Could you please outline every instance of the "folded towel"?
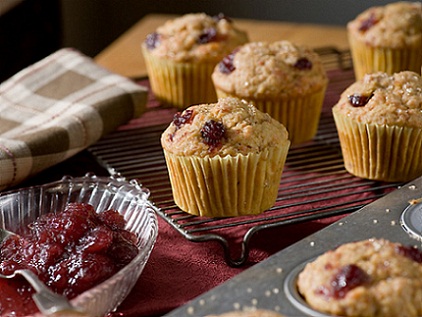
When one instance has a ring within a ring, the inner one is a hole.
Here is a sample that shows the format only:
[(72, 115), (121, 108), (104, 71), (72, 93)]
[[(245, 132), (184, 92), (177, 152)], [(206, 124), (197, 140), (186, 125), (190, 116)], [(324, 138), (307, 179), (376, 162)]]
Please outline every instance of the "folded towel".
[(147, 89), (122, 76), (114, 74), (99, 66), (90, 58), (71, 48), (63, 48), (21, 71), (0, 85), (0, 190), (13, 186), (43, 170), (66, 159), (91, 145), (103, 136), (132, 119), (140, 116), (146, 108), (147, 96)]

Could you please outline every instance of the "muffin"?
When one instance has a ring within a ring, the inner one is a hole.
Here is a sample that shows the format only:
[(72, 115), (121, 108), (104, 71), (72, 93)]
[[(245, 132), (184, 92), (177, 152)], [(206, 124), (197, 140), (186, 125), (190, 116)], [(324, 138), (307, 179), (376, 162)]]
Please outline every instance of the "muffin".
[(361, 79), (367, 73), (371, 73), (380, 71), (391, 74), (405, 70), (421, 73), (422, 57), (422, 6), (420, 2), (397, 2), (383, 6), (371, 7), (359, 15), (347, 25), (349, 42), (353, 59), (355, 74), (357, 80)]
[(290, 143), (288, 139), (288, 134), (284, 126), (266, 114), (259, 111), (251, 104), (236, 98), (221, 98), (217, 103), (196, 105), (176, 114), (173, 121), (162, 134), (161, 141), (168, 169), (175, 202), (181, 209), (191, 214), (210, 217), (224, 217), (259, 214), (271, 207), (275, 202), (282, 172)]
[(287, 128), (292, 144), (296, 144), (311, 140), (316, 134), (328, 80), (320, 58), (315, 52), (308, 48), (296, 45), (288, 41), (279, 41), (274, 43), (262, 42), (253, 42), (245, 44), (227, 56), (216, 66), (212, 75), (212, 80), (219, 98), (230, 96), (247, 100), (253, 103), (260, 110), (268, 113), (275, 119), (281, 122)]
[(358, 177), (389, 182), (402, 181), (409, 181), (422, 175), (422, 80), (419, 74), (408, 71), (404, 71), (391, 76), (381, 72), (365, 75), (363, 79), (354, 83), (343, 92), (338, 102), (332, 110), (340, 141), (345, 167), (347, 171)]
[(382, 239), (370, 239), (362, 241), (352, 242), (342, 245), (336, 249), (325, 253), (312, 262), (308, 263), (298, 277), (297, 286), (299, 291), (310, 306), (316, 310), (336, 316), (396, 317), (415, 317), (422, 316), (422, 251), (414, 247), (405, 246)]
[(258, 309), (254, 310), (236, 311), (233, 311), (225, 313), (218, 315), (210, 315), (206, 317), (284, 317), (284, 316), (276, 312), (264, 309)]
[(149, 34), (141, 46), (152, 90), (156, 98), (164, 104), (169, 104), (181, 109), (193, 104), (216, 102), (217, 98), (211, 79), (211, 75), (215, 66), (223, 57), (231, 52), (234, 48), (247, 42), (248, 38), (246, 32), (237, 29), (230, 19), (221, 14), (213, 17), (209, 16), (204, 13), (191, 13), (168, 21), (163, 25), (157, 28), (156, 32)]

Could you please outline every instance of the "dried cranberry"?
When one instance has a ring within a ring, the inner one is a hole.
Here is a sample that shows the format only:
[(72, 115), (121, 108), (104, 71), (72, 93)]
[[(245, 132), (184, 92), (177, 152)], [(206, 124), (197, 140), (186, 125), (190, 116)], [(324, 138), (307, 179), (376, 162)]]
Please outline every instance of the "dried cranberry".
[(422, 250), (421, 252), (418, 248), (409, 246), (404, 246), (400, 245), (395, 248), (395, 250), (397, 253), (409, 258), (414, 261), (418, 263), (422, 263)]
[(359, 28), (359, 31), (365, 32), (371, 28), (373, 26), (378, 23), (378, 21), (375, 17), (375, 15), (373, 12), (366, 20), (362, 21), (362, 22)]
[(205, 44), (216, 40), (217, 34), (217, 32), (215, 28), (211, 27), (206, 29), (199, 35), (199, 36), (197, 40), (198, 43), (201, 44)]
[(187, 109), (182, 113), (178, 112), (174, 115), (173, 119), (173, 123), (176, 127), (176, 129), (178, 129), (185, 124), (189, 123), (192, 121), (193, 117), (193, 110)]
[(374, 95), (367, 96), (358, 94), (348, 95), (348, 99), (350, 103), (353, 107), (364, 107), (372, 97)]
[(160, 36), (158, 33), (154, 32), (155, 33), (148, 34), (145, 41), (146, 45), (149, 50), (152, 50), (156, 48), (160, 43)]
[(225, 128), (222, 122), (214, 121), (215, 120), (210, 120), (205, 123), (200, 132), (203, 139), (203, 142), (209, 146), (211, 151), (212, 150), (220, 146), (225, 134)]
[(312, 69), (312, 65), (313, 66), (311, 61), (304, 57), (300, 58), (299, 58), (293, 66), (297, 69), (302, 70), (308, 70)]
[(219, 13), (218, 15), (213, 16), (213, 19), (218, 22), (218, 21), (222, 20), (226, 20), (226, 21), (231, 23), (233, 21), (223, 13)]
[(332, 279), (330, 284), (331, 288), (330, 293), (333, 297), (338, 298), (344, 298), (349, 291), (354, 288), (364, 284), (368, 282), (370, 278), (359, 266), (352, 264), (345, 266), (341, 268), (337, 274)]
[(218, 65), (220, 73), (229, 74), (235, 70), (236, 68), (233, 63), (234, 58), (236, 53), (238, 50), (239, 49), (235, 50), (231, 53), (223, 58), (223, 59)]

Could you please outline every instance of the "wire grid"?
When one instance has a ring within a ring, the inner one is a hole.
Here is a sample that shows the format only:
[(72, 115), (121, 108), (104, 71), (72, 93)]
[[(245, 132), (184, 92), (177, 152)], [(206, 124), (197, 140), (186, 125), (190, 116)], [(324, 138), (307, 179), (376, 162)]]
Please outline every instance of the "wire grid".
[[(250, 250), (250, 240), (259, 231), (279, 226), (288, 225), (339, 216), (351, 213), (394, 190), (402, 184), (380, 182), (361, 179), (353, 176), (345, 171), (337, 133), (330, 109), (338, 99), (341, 92), (354, 81), (349, 52), (340, 52), (332, 48), (323, 48), (316, 51), (322, 56), (330, 79), (317, 135), (313, 140), (304, 144), (292, 146), (289, 151), (281, 180), (277, 199), (274, 206), (260, 215), (218, 219), (194, 216), (181, 211), (174, 203), (166, 165), (160, 142), (160, 136), (171, 120), (176, 110), (155, 105), (151, 107), (144, 120), (132, 123), (107, 136), (88, 149), (111, 173), (118, 173), (129, 179), (137, 179), (151, 191), (151, 199), (159, 209), (158, 214), (187, 239), (194, 242), (217, 241), (221, 244), (226, 262), (231, 266), (240, 266), (246, 263)], [(150, 100), (150, 104), (154, 104), (153, 95)]]

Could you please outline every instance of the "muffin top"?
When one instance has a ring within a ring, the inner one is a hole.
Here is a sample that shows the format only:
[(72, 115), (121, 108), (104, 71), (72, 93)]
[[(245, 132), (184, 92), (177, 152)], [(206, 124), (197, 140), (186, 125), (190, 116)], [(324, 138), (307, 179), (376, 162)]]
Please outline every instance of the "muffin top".
[(203, 13), (191, 13), (168, 21), (163, 25), (157, 28), (156, 32), (149, 34), (143, 43), (144, 47), (157, 57), (170, 59), (176, 62), (205, 62), (216, 63), (238, 46), (248, 42), (247, 33), (236, 28), (233, 21), (222, 14), (213, 17)]
[(337, 111), (359, 122), (383, 125), (405, 126), (409, 127), (422, 128), (422, 79), (420, 75), (414, 72), (408, 71), (404, 71), (390, 75), (381, 72), (370, 74), (366, 74), (362, 80), (356, 82), (347, 88), (342, 94), (337, 104), (333, 107), (333, 111)]
[(163, 133), (161, 138), (161, 142), (164, 149), (173, 154), (184, 156), (195, 155), (201, 157), (213, 157), (217, 155), (223, 157), (229, 155), (234, 156), (240, 154), (259, 153), (268, 147), (274, 147), (289, 143), (287, 130), (284, 126), (269, 115), (258, 110), (251, 104), (236, 98), (220, 98), (217, 103), (211, 104), (194, 105), (175, 115), (173, 121)]
[(212, 77), (215, 87), (227, 93), (243, 98), (265, 99), (272, 98), (282, 98), (315, 92), (327, 84), (327, 77), (321, 61), (318, 55), (312, 50), (306, 47), (296, 45), (288, 41), (278, 41), (273, 43), (263, 42), (253, 42), (245, 44), (224, 58), (215, 68)]
[(422, 6), (420, 2), (397, 2), (381, 6), (371, 7), (357, 16), (354, 20), (349, 22), (347, 27), (350, 35), (363, 42), (374, 47), (389, 47), (393, 48), (412, 47), (422, 47)]
[(317, 310), (340, 316), (416, 316), (422, 316), (422, 251), (412, 246), (407, 246), (382, 239), (369, 239), (361, 241), (344, 244), (334, 250), (328, 251), (314, 261), (307, 264), (303, 271), (299, 274), (298, 283), (299, 292), (303, 295), (310, 306)]

